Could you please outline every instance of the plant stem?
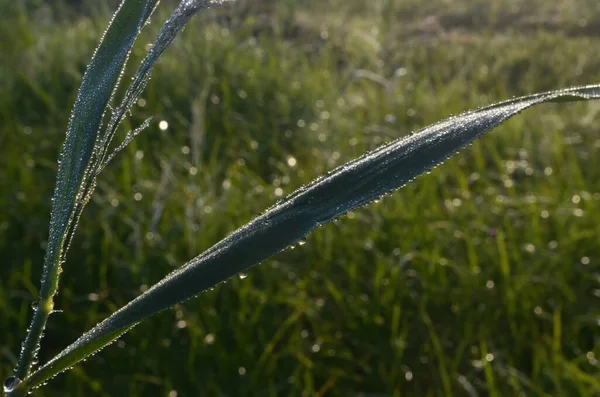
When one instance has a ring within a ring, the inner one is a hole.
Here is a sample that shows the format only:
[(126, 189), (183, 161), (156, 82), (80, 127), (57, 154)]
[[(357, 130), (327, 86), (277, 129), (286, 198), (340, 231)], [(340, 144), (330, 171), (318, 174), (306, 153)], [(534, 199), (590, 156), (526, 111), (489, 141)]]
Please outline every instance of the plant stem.
[(54, 297), (58, 289), (58, 285), (59, 275), (61, 271), (60, 264), (64, 240), (59, 245), (59, 249), (48, 251), (44, 261), (44, 270), (41, 284), (39, 301), (34, 310), (33, 318), (26, 337), (22, 347), (20, 356), (17, 365), (15, 376), (22, 380), (28, 375), (35, 360), (40, 347), (40, 343), (48, 318), (53, 311), (54, 307)]
[(159, 0), (122, 0), (100, 42), (85, 73), (74, 105), (60, 158), (50, 220), (50, 227), (39, 299), (31, 324), (22, 347), (15, 374), (18, 380), (24, 380), (29, 375), (36, 358), (47, 321), (54, 308), (54, 297), (58, 290), (59, 275), (62, 271), (61, 266), (81, 213), (93, 190), (98, 164), (94, 162), (94, 155), (99, 155), (98, 136), (107, 107), (118, 85), (132, 47), (142, 28), (147, 23)]

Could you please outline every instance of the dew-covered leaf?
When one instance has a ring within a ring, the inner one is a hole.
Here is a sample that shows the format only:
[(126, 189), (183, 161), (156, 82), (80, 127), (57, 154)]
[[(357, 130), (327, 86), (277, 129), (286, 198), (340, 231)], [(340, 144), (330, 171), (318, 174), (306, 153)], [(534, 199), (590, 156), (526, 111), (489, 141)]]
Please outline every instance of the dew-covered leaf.
[[(106, 150), (113, 138), (119, 125), (129, 110), (137, 100), (150, 79), (153, 68), (159, 58), (196, 13), (200, 10), (209, 8), (212, 6), (219, 5), (231, 0), (182, 0), (178, 6), (161, 28), (159, 33), (152, 45), (148, 53), (134, 74), (132, 82), (127, 91), (120, 105), (116, 108), (111, 117), (103, 137), (101, 146)], [(99, 168), (104, 168), (114, 156), (115, 152), (109, 155), (105, 150), (101, 155)], [(120, 145), (116, 151), (119, 151), (124, 145)], [(126, 137), (125, 142), (129, 139)]]
[(532, 106), (546, 102), (558, 102), (600, 99), (600, 85), (566, 89), (518, 98), (468, 112), (434, 124), (411, 135), (398, 139), (335, 169), (326, 175), (301, 188), (185, 265), (170, 274), (147, 291), (100, 323), (25, 380), (31, 386), (37, 385), (100, 349), (103, 342), (113, 339), (147, 317), (195, 296), (207, 289), (257, 264), (296, 243), (318, 226), (334, 219), (350, 210), (364, 205), (385, 194), (393, 191), (439, 164), (478, 137), (509, 118)]
[(55, 190), (53, 199), (48, 241), (46, 251), (40, 296), (40, 307), (36, 310), (18, 362), (16, 376), (21, 378), (27, 375), (39, 346), (39, 342), (49, 314), (53, 307), (52, 299), (58, 287), (58, 278), (65, 253), (65, 245), (68, 241), (76, 223), (79, 209), (85, 204), (86, 185), (89, 181), (90, 166), (97, 142), (98, 135), (107, 106), (117, 86), (132, 46), (140, 31), (147, 22), (159, 0), (123, 0), (118, 8), (102, 38), (84, 75), (70, 118), (63, 148), (60, 157)]
[(113, 17), (85, 73), (72, 111), (62, 152), (60, 158), (51, 216), (49, 241), (46, 256), (51, 258), (59, 254), (77, 201), (81, 199), (79, 192), (87, 172), (107, 106), (117, 87), (131, 49), (142, 28), (147, 22), (159, 0), (124, 0)]

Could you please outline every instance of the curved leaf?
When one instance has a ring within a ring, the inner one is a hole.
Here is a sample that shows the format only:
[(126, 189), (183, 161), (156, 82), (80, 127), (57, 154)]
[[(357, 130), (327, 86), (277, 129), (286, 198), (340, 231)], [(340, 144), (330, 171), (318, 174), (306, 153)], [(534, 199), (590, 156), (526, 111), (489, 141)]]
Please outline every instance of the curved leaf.
[(95, 353), (101, 347), (99, 341), (111, 340), (147, 317), (188, 299), (244, 270), (255, 265), (295, 243), (318, 226), (328, 222), (350, 210), (366, 204), (375, 199), (396, 189), (439, 164), (479, 136), (525, 109), (541, 103), (600, 99), (600, 84), (555, 91), (518, 98), (468, 112), (432, 125), (412, 135), (396, 140), (335, 169), (326, 175), (301, 188), (235, 232), (166, 277), (147, 291), (100, 323), (77, 340), (26, 380), (30, 386), (35, 386), (71, 366), (84, 357)]
[(102, 146), (105, 150), (100, 155), (98, 172), (107, 165), (117, 152), (121, 150), (135, 135), (135, 132), (130, 133), (125, 139), (124, 144), (119, 146), (111, 155), (107, 156), (106, 150), (114, 136), (118, 127), (128, 111), (138, 99), (150, 79), (153, 68), (159, 58), (196, 13), (202, 9), (206, 9), (230, 0), (182, 0), (181, 2), (161, 28), (159, 33), (152, 45), (148, 53), (134, 74), (133, 80), (126, 93), (121, 103), (115, 110), (110, 119), (105, 133), (102, 139)]
[(77, 220), (77, 214), (86, 202), (85, 193), (89, 170), (102, 121), (108, 104), (116, 88), (133, 44), (142, 28), (147, 22), (159, 0), (123, 0), (113, 17), (98, 46), (86, 71), (71, 114), (64, 144), (60, 157), (52, 206), (49, 235), (44, 263), (39, 305), (34, 315), (30, 329), (25, 340), (15, 375), (21, 379), (28, 374), (36, 354), (46, 321), (53, 308), (53, 297), (58, 287), (58, 279), (65, 253), (65, 244), (69, 239)]

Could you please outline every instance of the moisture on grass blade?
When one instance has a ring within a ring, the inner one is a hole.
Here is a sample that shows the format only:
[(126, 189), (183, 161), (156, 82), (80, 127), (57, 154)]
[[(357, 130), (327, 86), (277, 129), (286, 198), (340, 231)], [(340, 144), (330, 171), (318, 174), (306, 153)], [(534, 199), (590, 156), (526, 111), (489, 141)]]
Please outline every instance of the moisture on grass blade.
[(396, 189), (439, 164), (482, 134), (529, 107), (546, 102), (576, 101), (600, 98), (600, 85), (560, 90), (518, 98), (468, 112), (445, 120), (383, 146), (336, 169), (326, 175), (299, 189), (255, 219), (166, 277), (147, 291), (86, 333), (53, 359), (25, 379), (28, 388), (37, 386), (95, 352), (145, 318), (190, 298), (246, 269), (255, 265), (295, 243), (318, 226), (328, 222), (354, 208), (364, 205), (377, 198)]
[(53, 299), (58, 287), (58, 279), (66, 251), (65, 245), (69, 242), (80, 214), (93, 187), (93, 178), (90, 168), (95, 151), (99, 132), (106, 109), (114, 93), (134, 42), (158, 3), (158, 0), (123, 0), (108, 27), (84, 75), (70, 119), (64, 145), (60, 157), (51, 215), (49, 235), (45, 258), (39, 301), (17, 365), (16, 378), (21, 379), (27, 376), (35, 358), (47, 319), (53, 309)]
[(98, 172), (102, 170), (112, 159), (116, 153), (123, 149), (141, 130), (144, 126), (131, 132), (126, 136), (124, 141), (111, 155), (107, 155), (107, 150), (115, 134), (118, 127), (129, 110), (137, 100), (149, 81), (154, 66), (159, 58), (196, 13), (200, 10), (210, 8), (211, 6), (218, 5), (230, 0), (183, 0), (162, 27), (157, 37), (153, 43), (148, 53), (134, 74), (133, 80), (126, 93), (121, 103), (114, 111), (107, 126), (106, 131), (101, 138), (101, 145), (98, 146), (104, 149), (100, 152), (98, 158)]
[[(118, 127), (147, 84), (154, 64), (177, 35), (200, 9), (223, 3), (226, 0), (183, 0), (163, 26), (150, 51), (136, 72), (120, 106), (112, 113), (103, 132), (102, 123), (109, 104), (114, 95), (133, 45), (142, 29), (148, 21), (160, 0), (123, 0), (114, 15), (84, 75), (69, 122), (65, 141), (60, 157), (50, 223), (50, 228), (39, 300), (17, 364), (16, 375), (6, 379), (4, 390), (8, 395), (21, 395), (29, 389), (31, 385), (21, 380), (28, 376), (36, 356), (47, 320), (54, 308), (53, 298), (57, 291), (59, 274), (80, 216), (95, 187), (97, 176), (113, 157), (149, 124), (149, 118), (139, 127), (128, 133), (122, 143), (109, 155), (109, 147)], [(105, 334), (93, 343), (97, 351), (127, 330), (126, 328)]]

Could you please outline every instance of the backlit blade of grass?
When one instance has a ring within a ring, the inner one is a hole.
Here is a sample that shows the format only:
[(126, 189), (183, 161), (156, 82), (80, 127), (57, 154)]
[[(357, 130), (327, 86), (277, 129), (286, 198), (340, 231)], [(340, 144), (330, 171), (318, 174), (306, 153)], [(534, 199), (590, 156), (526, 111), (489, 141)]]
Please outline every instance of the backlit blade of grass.
[(95, 152), (98, 135), (107, 106), (117, 87), (133, 43), (155, 8), (159, 0), (123, 0), (113, 17), (84, 75), (71, 115), (63, 148), (60, 157), (51, 215), (49, 235), (44, 263), (42, 282), (39, 299), (30, 328), (25, 340), (17, 366), (16, 377), (21, 379), (27, 376), (35, 358), (47, 319), (54, 307), (53, 298), (58, 288), (58, 281), (65, 252), (65, 246), (77, 220), (77, 213), (85, 203), (85, 194), (91, 162)]
[(98, 340), (106, 340), (107, 335), (116, 335), (119, 330), (127, 330), (147, 317), (188, 299), (244, 270), (253, 266), (296, 243), (315, 228), (334, 219), (350, 210), (364, 205), (379, 197), (395, 190), (449, 158), (476, 138), (520, 112), (532, 106), (546, 102), (563, 102), (596, 99), (600, 98), (600, 85), (565, 89), (518, 98), (468, 112), (437, 123), (406, 137), (396, 140), (335, 169), (326, 175), (299, 189), (235, 232), (163, 279), (147, 291), (100, 323), (25, 380), (32, 388), (73, 365), (83, 358), (93, 354), (101, 348)]
[[(206, 9), (232, 0), (183, 0), (164, 24), (146, 56), (134, 74), (132, 82), (127, 91), (121, 104), (116, 108), (111, 117), (105, 133), (102, 138), (102, 147), (107, 149), (115, 134), (118, 127), (128, 111), (138, 99), (150, 79), (153, 68), (159, 58), (196, 13), (202, 9)], [(107, 165), (117, 152), (121, 150), (135, 135), (135, 131), (127, 136), (124, 141), (125, 145), (120, 145), (110, 156), (104, 150), (99, 159), (99, 171)]]

